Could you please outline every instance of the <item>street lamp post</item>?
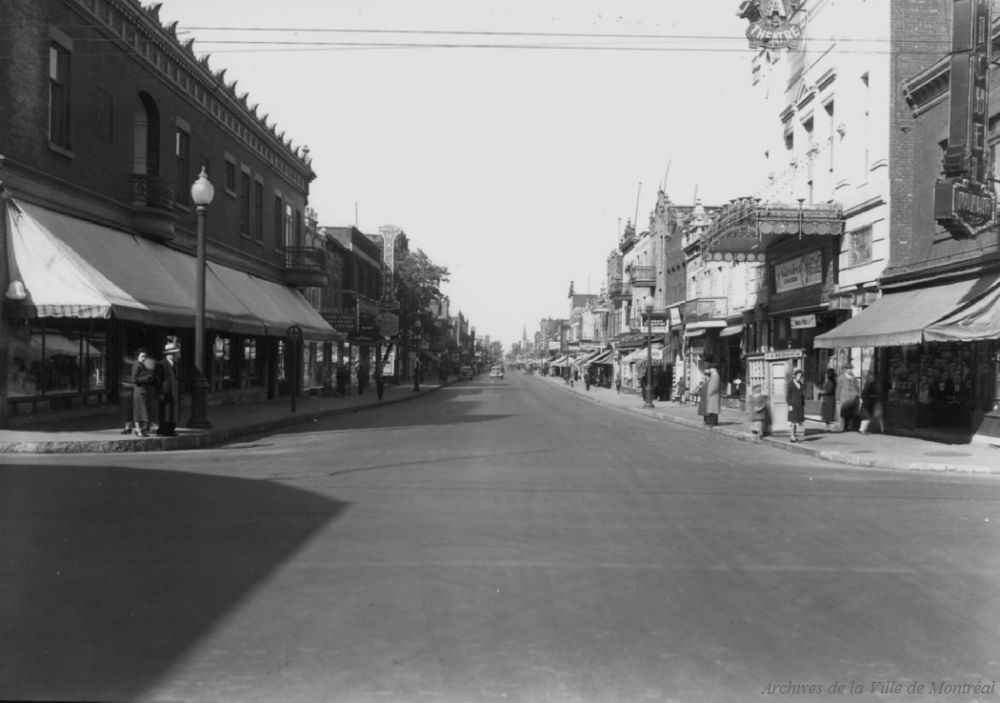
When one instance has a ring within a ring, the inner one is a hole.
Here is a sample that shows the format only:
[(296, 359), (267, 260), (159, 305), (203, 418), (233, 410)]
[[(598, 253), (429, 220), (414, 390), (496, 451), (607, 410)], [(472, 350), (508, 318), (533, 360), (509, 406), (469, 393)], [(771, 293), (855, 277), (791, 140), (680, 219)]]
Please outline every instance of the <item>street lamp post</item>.
[(652, 335), (651, 328), (653, 307), (650, 303), (645, 309), (647, 321), (647, 357), (646, 380), (646, 390), (643, 408), (653, 408), (652, 397)]
[(194, 354), (195, 376), (192, 386), (192, 405), (191, 414), (187, 424), (189, 428), (206, 429), (212, 427), (207, 417), (207, 394), (209, 385), (204, 370), (205, 351), (206, 275), (205, 219), (207, 210), (211, 204), (214, 196), (214, 187), (208, 179), (203, 166), (199, 176), (191, 187), (191, 197), (197, 211), (197, 238), (195, 347)]
[(421, 336), (422, 322), (418, 319), (415, 323), (416, 353), (415, 352), (413, 375), (414, 384), (413, 391), (417, 393), (420, 389), (419, 385), (420, 381), (420, 356), (422, 339)]
[(301, 328), (297, 325), (293, 324), (287, 328), (286, 334), (288, 339), (288, 359), (290, 379), (291, 412), (296, 412), (296, 400), (299, 390), (299, 385), (302, 373), (300, 367), (302, 357), (303, 339), (303, 334)]

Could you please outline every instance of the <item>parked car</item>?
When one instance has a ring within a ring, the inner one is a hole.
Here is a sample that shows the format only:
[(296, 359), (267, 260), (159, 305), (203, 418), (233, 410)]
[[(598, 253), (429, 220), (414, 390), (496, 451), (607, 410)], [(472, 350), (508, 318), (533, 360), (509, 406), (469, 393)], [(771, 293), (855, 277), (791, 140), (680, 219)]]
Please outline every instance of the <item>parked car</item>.
[(468, 379), (472, 379), (474, 375), (474, 369), (469, 365), (460, 365), (458, 372), (458, 376), (459, 380)]
[(504, 370), (502, 366), (493, 366), (490, 371), (489, 375), (492, 380), (497, 378), (502, 380), (504, 376)]

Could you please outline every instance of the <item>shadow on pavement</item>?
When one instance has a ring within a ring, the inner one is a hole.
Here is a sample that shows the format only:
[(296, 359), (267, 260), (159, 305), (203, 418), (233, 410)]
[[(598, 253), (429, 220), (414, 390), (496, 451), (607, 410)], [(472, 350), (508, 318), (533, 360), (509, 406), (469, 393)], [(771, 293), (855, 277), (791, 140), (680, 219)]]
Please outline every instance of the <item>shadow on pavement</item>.
[(0, 699), (87, 700), (135, 700), (313, 534), (338, 515), (347, 504), (271, 482), (139, 469), (74, 466), (0, 466)]

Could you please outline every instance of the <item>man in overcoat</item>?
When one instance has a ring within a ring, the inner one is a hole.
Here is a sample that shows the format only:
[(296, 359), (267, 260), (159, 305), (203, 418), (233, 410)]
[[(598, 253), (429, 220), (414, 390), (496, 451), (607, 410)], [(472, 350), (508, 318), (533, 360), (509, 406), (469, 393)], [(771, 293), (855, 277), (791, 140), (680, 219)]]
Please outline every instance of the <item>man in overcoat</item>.
[(157, 384), (159, 407), (159, 424), (156, 435), (163, 436), (176, 436), (176, 428), (179, 418), (180, 390), (180, 370), (179, 366), (180, 348), (176, 342), (168, 342), (164, 348), (164, 357), (155, 368), (155, 376)]

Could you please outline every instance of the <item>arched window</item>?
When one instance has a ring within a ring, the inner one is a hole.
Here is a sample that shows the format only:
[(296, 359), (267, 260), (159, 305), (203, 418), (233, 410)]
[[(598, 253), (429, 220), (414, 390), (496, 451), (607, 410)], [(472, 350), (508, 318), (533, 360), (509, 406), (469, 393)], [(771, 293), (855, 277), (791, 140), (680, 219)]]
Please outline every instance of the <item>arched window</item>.
[(140, 103), (136, 108), (133, 115), (134, 151), (133, 173), (147, 175), (158, 176), (160, 169), (160, 120), (159, 111), (153, 98), (145, 91), (138, 94)]

